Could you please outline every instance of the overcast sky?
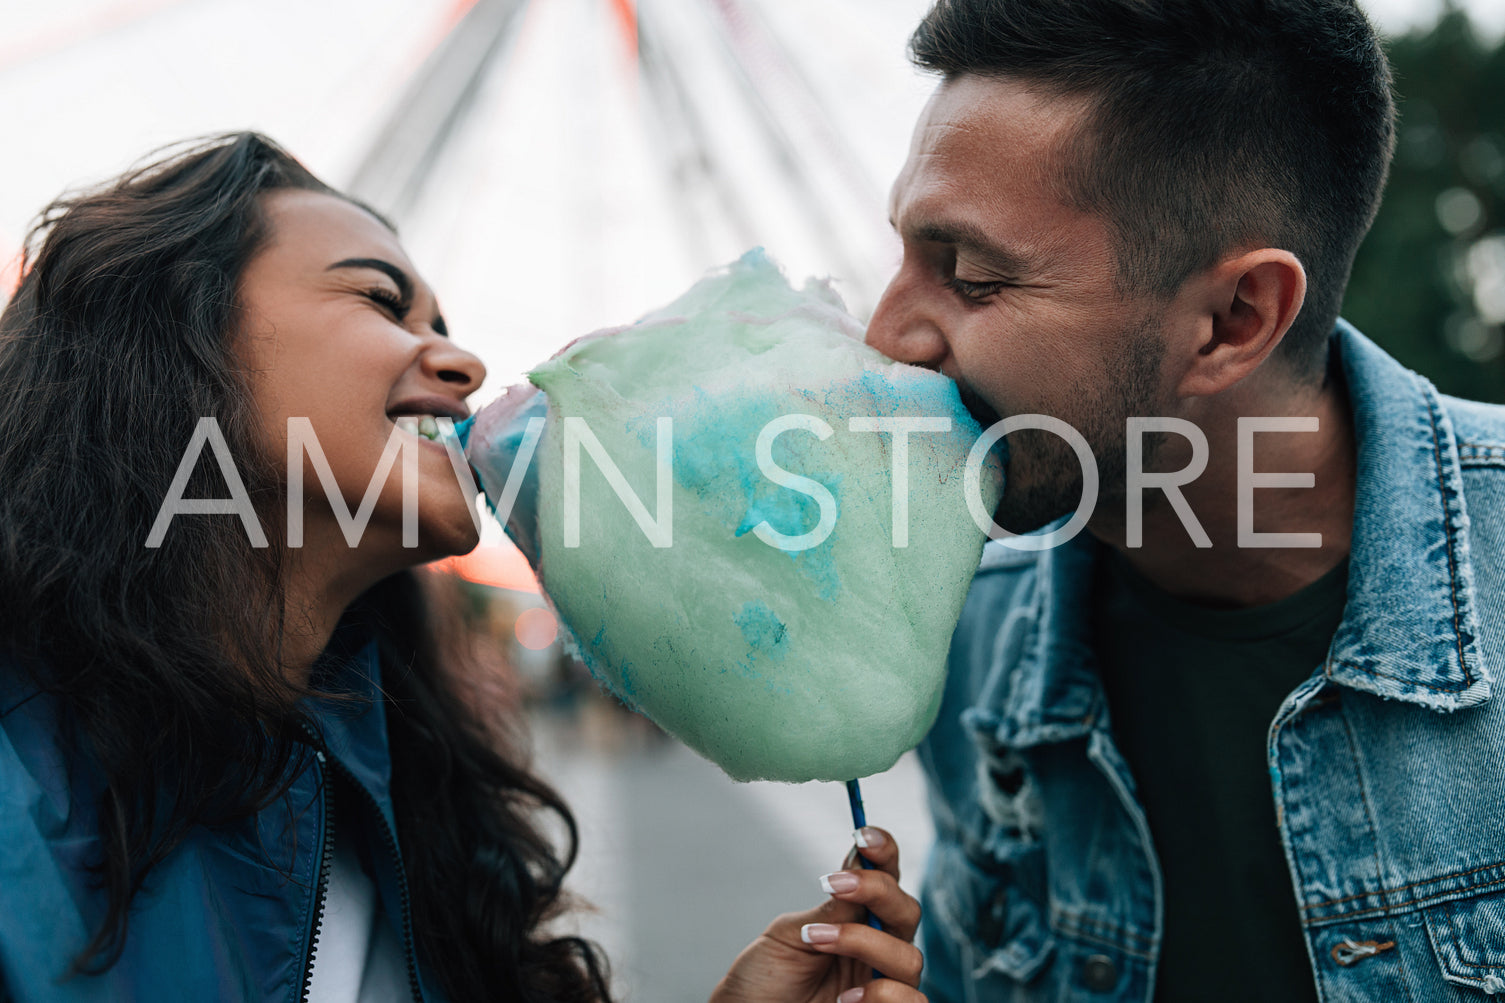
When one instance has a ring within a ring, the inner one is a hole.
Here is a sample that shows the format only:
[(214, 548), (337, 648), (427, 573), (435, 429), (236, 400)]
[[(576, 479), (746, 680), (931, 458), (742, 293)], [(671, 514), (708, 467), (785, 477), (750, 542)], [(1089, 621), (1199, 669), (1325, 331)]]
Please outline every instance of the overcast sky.
[[(708, 114), (726, 173), (751, 217), (742, 228), (697, 248), (685, 244), (687, 191), (665, 160), (662, 128), (605, 0), (533, 0), (503, 64), (488, 77), (465, 130), (450, 149), (405, 236), (417, 263), (443, 297), (450, 324), (486, 359), (494, 375), (484, 399), (569, 338), (600, 326), (625, 322), (671, 299), (708, 266), (731, 259), (750, 243), (764, 243), (793, 275), (831, 274), (860, 315), (893, 264), (883, 205), (886, 188), (903, 160), (911, 124), (931, 85), (903, 61), (903, 43), (927, 0), (747, 0), (721, 7), (698, 0), (638, 0), (644, 17), (658, 10), (664, 40)], [(61, 190), (112, 175), (156, 146), (184, 137), (241, 128), (265, 130), (335, 185), (345, 184), (393, 100), (467, 0), (0, 0), (0, 131), (7, 139), (0, 174), (0, 271), (13, 258), (29, 219)], [(779, 51), (751, 53), (776, 117), (817, 161), (836, 136), (846, 172), (816, 202), (848, 201), (843, 217), (812, 223), (810, 196), (792, 190), (764, 123), (733, 108), (744, 86), (712, 11), (739, 8), (755, 15)], [(1398, 32), (1436, 17), (1439, 0), (1367, 0), (1382, 30)], [(1473, 0), (1467, 5), (1490, 32), (1505, 30), (1505, 0)], [(845, 256), (829, 238), (834, 230), (846, 236)]]

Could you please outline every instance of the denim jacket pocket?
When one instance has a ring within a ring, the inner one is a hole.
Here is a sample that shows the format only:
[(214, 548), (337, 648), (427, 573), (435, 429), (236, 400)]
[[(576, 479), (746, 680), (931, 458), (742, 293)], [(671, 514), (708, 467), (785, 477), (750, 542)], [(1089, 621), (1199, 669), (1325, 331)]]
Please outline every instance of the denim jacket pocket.
[(998, 974), (1021, 984), (1030, 981), (1046, 964), (1056, 946), (1039, 896), (1044, 890), (1029, 887), (1026, 871), (1033, 864), (1043, 875), (1043, 850), (1039, 847), (1023, 847), (1023, 852), (1003, 861), (985, 853), (970, 853), (955, 841), (940, 844), (932, 861), (933, 917), (949, 937), (968, 948), (966, 955), (972, 959), (971, 979), (983, 980)]
[(1505, 890), (1441, 903), (1423, 910), (1428, 935), (1445, 980), (1456, 985), (1472, 987), (1490, 995), (1505, 994)]

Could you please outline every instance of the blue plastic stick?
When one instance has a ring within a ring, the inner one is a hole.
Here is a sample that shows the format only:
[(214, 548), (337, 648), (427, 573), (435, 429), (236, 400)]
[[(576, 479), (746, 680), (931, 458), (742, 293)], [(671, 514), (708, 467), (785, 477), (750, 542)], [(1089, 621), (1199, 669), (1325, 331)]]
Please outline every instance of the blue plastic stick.
[[(867, 824), (858, 779), (853, 779), (846, 782), (846, 786), (854, 829), (864, 828)], [(867, 924), (874, 929), (882, 931), (881, 921), (868, 909), (867, 914)], [(859, 852), (858, 859), (862, 869), (874, 869), (874, 865)], [(875, 968), (872, 973), (874, 979), (883, 978), (882, 973)]]
[[(859, 783), (857, 779), (846, 781), (846, 787), (850, 805), (854, 828), (861, 829), (867, 825)], [(875, 929), (882, 929), (881, 922), (869, 910), (867, 919), (868, 925)], [(874, 865), (865, 857), (859, 853), (858, 858), (862, 869), (873, 869)]]

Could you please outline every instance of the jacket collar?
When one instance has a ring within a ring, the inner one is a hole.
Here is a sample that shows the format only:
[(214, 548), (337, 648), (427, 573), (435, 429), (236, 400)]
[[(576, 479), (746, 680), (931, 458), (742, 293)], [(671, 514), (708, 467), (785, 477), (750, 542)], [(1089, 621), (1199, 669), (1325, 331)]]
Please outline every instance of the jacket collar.
[(325, 748), (372, 795), (390, 825), (393, 821), (390, 802), (391, 765), (383, 697), (379, 644), (363, 613), (353, 609), (343, 617), (314, 667), (313, 683), (325, 691), (345, 695), (345, 699), (315, 699), (305, 706)]
[[(1039, 554), (1035, 562), (1036, 580), (1029, 607), (1005, 618), (1001, 625), (986, 685), (977, 706), (963, 713), (963, 724), (985, 742), (994, 741), (1012, 749), (1065, 741), (1089, 734), (1107, 707), (1090, 643), (1090, 590), (1099, 543), (1085, 532), (1069, 542)], [(985, 547), (984, 568), (992, 561), (1013, 563), (1006, 555), (1013, 553), (998, 542)], [(1014, 630), (1024, 630), (1016, 661), (1009, 661), (1007, 635)], [(1027, 622), (1015, 623), (1015, 615)]]
[(1403, 367), (1342, 320), (1335, 335), (1354, 420), (1358, 453), (1358, 477), (1346, 609), (1323, 670), (1332, 681), (1350, 688), (1447, 712), (1488, 701), (1493, 676), (1482, 649), (1461, 471), (1453, 425), (1430, 382)]
[[(1402, 366), (1341, 319), (1333, 338), (1346, 382), (1357, 438), (1358, 474), (1346, 608), (1322, 671), (1334, 684), (1443, 711), (1453, 711), (1487, 702), (1493, 674), (1482, 650), (1456, 438), (1433, 385)], [(1033, 622), (1015, 660), (1005, 664), (1004, 632), (1020, 628), (1011, 615), (1003, 621), (987, 684), (976, 707), (963, 714), (969, 729), (1016, 749), (1088, 735), (1104, 714), (1105, 703), (1090, 645), (1090, 589), (1099, 544), (1086, 534), (1038, 556), (1032, 605), (1020, 614)], [(1015, 562), (993, 542), (986, 549), (983, 564)]]

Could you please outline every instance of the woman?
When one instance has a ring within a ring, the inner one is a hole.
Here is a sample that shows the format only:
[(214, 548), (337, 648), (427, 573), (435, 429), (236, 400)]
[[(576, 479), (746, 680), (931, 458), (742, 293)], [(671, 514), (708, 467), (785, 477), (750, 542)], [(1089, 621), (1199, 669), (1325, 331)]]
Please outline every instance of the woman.
[[(415, 437), (417, 461), (366, 494), (400, 417), (464, 414), (485, 369), (449, 339), (435, 300), (380, 217), (328, 188), (264, 137), (241, 133), (204, 143), (49, 208), (33, 235), (21, 283), (0, 320), (0, 999), (29, 1000), (408, 999), (564, 1001), (608, 1000), (605, 964), (587, 942), (549, 932), (575, 846), (574, 821), (555, 793), (512, 759), (450, 631), (436, 629), (435, 583), (415, 566), (477, 544), (468, 506), (441, 447)], [(814, 911), (779, 918), (738, 960), (716, 991), (718, 1000), (918, 1001), (917, 904), (897, 888), (897, 849), (874, 830), (868, 870)], [(403, 479), (417, 472), (418, 545), (404, 540)], [(311, 430), (293, 442), (305, 489), (286, 510), (289, 428)], [(540, 810), (562, 819), (569, 839), (560, 855), (537, 827)], [(864, 906), (888, 924), (882, 934), (861, 925)], [(870, 981), (874, 965), (896, 978)]]

